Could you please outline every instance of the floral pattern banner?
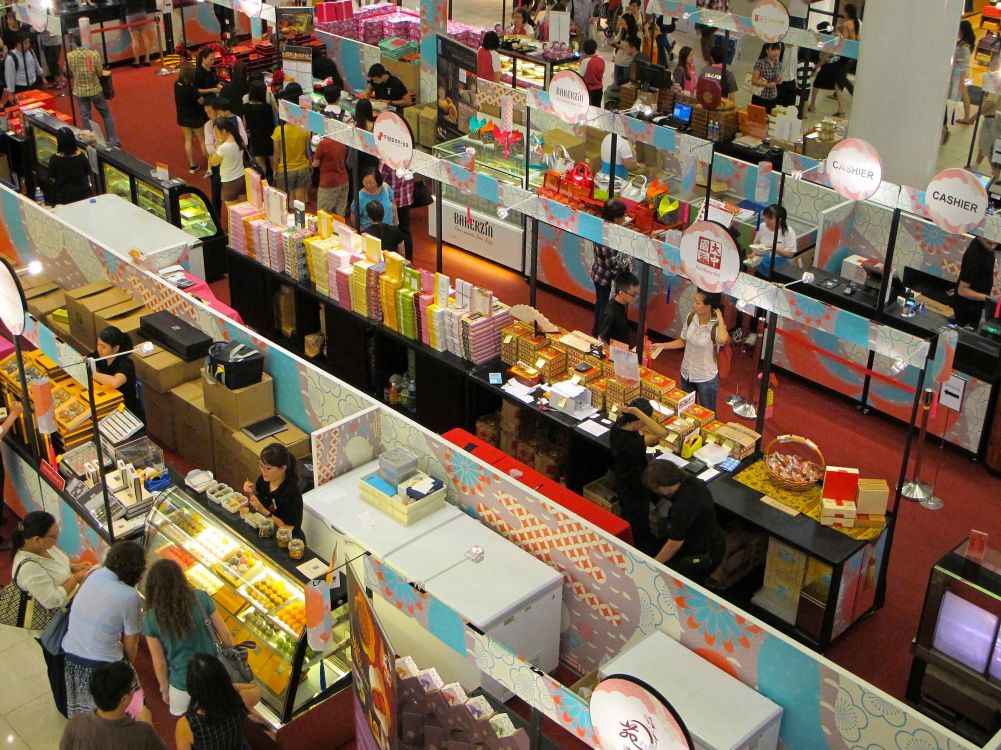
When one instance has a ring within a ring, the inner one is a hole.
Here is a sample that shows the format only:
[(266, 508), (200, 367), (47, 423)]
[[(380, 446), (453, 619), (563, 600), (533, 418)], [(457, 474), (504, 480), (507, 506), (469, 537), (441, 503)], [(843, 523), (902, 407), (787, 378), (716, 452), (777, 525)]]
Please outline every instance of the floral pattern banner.
[(319, 486), (368, 463), (381, 451), (381, 408), (372, 407), (353, 416), (313, 432), (311, 436), (313, 468), (315, 486)]

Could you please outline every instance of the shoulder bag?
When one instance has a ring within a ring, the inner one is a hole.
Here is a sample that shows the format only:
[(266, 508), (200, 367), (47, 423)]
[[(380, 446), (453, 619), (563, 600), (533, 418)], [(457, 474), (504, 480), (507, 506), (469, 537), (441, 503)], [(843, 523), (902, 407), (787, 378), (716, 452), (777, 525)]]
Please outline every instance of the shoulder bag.
[(11, 581), (0, 589), (0, 624), (32, 630), (44, 630), (59, 610), (45, 608), (40, 605), (25, 591), (21, 589), (17, 583), (17, 577), (25, 562), (38, 562), (27, 558), (21, 561), (14, 572)]
[[(711, 339), (713, 344), (714, 358), (718, 372), (718, 376), (721, 381), (727, 378), (731, 370), (733, 351), (730, 340), (722, 346), (717, 343), (717, 331), (720, 323), (714, 319), (710, 333)], [(687, 331), (695, 317), (695, 313), (690, 313), (685, 324), (685, 330)]]
[(54, 614), (42, 633), (39, 639), (46, 652), (54, 656), (64, 653), (62, 645), (68, 629), (73, 599), (64, 608), (53, 610)]
[(219, 641), (218, 634), (209, 616), (195, 591), (195, 602), (201, 613), (204, 626), (207, 628), (216, 645), (217, 655), (229, 674), (231, 680), (235, 683), (248, 683), (253, 682), (254, 676), (248, 661), (248, 652), (256, 647), (256, 643), (252, 641), (244, 641), (231, 647), (225, 646)]

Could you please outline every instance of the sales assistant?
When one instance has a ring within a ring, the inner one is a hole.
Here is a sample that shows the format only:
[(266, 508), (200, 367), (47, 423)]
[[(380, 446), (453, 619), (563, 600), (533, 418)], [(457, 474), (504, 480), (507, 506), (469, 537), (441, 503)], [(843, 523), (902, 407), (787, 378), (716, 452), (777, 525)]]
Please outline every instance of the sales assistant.
[(963, 254), (960, 272), (954, 292), (953, 307), (955, 315), (955, 321), (958, 326), (969, 326), (975, 328), (979, 326), (985, 301), (990, 298), (993, 287), (997, 251), (999, 247), (998, 243), (979, 237), (974, 237)]
[(298, 484), (297, 461), (288, 448), (279, 443), (271, 443), (261, 451), (259, 465), (261, 475), (254, 484), (247, 480), (244, 484), (244, 492), (252, 508), (266, 517), (273, 519), (276, 525), (291, 528), (293, 537), (306, 541), (301, 529), (303, 516), (303, 499)]

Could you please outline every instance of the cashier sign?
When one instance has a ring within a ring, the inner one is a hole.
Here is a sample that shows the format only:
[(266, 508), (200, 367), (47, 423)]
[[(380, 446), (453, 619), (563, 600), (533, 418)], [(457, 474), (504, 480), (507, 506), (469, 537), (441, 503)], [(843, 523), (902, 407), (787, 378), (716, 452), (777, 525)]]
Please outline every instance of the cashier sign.
[(7, 328), (12, 335), (18, 336), (24, 333), (25, 301), (22, 289), (13, 268), (6, 259), (1, 259), (2, 263), (0, 270), (0, 320)]
[(830, 152), (826, 161), (826, 173), (835, 191), (844, 197), (854, 201), (866, 200), (880, 188), (882, 177), (882, 166), (880, 158), (874, 147), (861, 139), (849, 138), (838, 143)]
[(741, 259), (735, 242), (727, 230), (721, 225), (715, 222), (702, 220), (694, 223), (683, 233), (680, 245), (680, 251), (683, 270), (686, 276), (702, 290), (712, 293), (720, 293), (729, 290), (737, 279), (740, 271)]
[(687, 731), (674, 710), (657, 692), (635, 678), (621, 675), (613, 675), (599, 683), (595, 688), (589, 702), (590, 719), (600, 748), (604, 750), (688, 750), (692, 745)]
[(949, 168), (937, 174), (930, 182), (925, 193), (925, 200), (928, 213), (936, 225), (951, 233), (965, 233), (979, 226), (984, 219), (988, 202), (987, 191), (978, 178), (970, 171), (960, 168)]
[(412, 133), (408, 124), (400, 115), (394, 112), (385, 111), (376, 117), (373, 133), (375, 137), (377, 154), (384, 163), (394, 170), (405, 169), (410, 165), (414, 151), (414, 142)]

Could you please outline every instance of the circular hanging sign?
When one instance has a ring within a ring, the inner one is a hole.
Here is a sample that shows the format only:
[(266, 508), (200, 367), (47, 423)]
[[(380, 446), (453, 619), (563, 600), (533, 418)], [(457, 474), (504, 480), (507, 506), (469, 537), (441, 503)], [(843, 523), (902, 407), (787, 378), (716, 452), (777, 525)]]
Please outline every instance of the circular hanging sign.
[(557, 73), (552, 77), (548, 91), (551, 105), (556, 115), (566, 122), (577, 123), (584, 119), (588, 113), (590, 104), (589, 93), (583, 78), (573, 70), (565, 70)]
[(694, 223), (684, 232), (680, 245), (681, 260), (684, 273), (698, 288), (711, 293), (721, 293), (730, 289), (738, 277), (741, 265), (740, 253), (734, 240), (726, 229), (716, 222), (702, 220)]
[(26, 302), (20, 282), (14, 269), (6, 259), (0, 258), (0, 309), (0, 320), (12, 335), (19, 336), (23, 334), (25, 327), (25, 316)]
[(638, 681), (628, 677), (617, 675), (604, 680), (595, 687), (589, 702), (590, 717), (599, 746), (603, 750), (690, 750), (692, 743), (680, 719), (662, 697)]
[(376, 143), (376, 148), (379, 158), (392, 169), (397, 170), (406, 168), (410, 165), (414, 151), (414, 139), (409, 126), (405, 119), (395, 112), (385, 111), (376, 118), (373, 131)]
[(925, 194), (925, 200), (929, 216), (940, 227), (951, 233), (964, 233), (979, 226), (984, 219), (988, 202), (988, 194), (980, 180), (971, 171), (961, 168), (948, 168), (939, 173), (930, 181)]
[(751, 18), (753, 30), (756, 36), (767, 43), (774, 43), (783, 40), (790, 28), (790, 17), (786, 6), (777, 0), (758, 0), (752, 8)]
[(865, 140), (850, 138), (840, 142), (832, 148), (826, 161), (826, 173), (835, 191), (850, 200), (858, 201), (867, 199), (880, 188), (882, 177), (882, 166), (880, 158), (874, 147)]

